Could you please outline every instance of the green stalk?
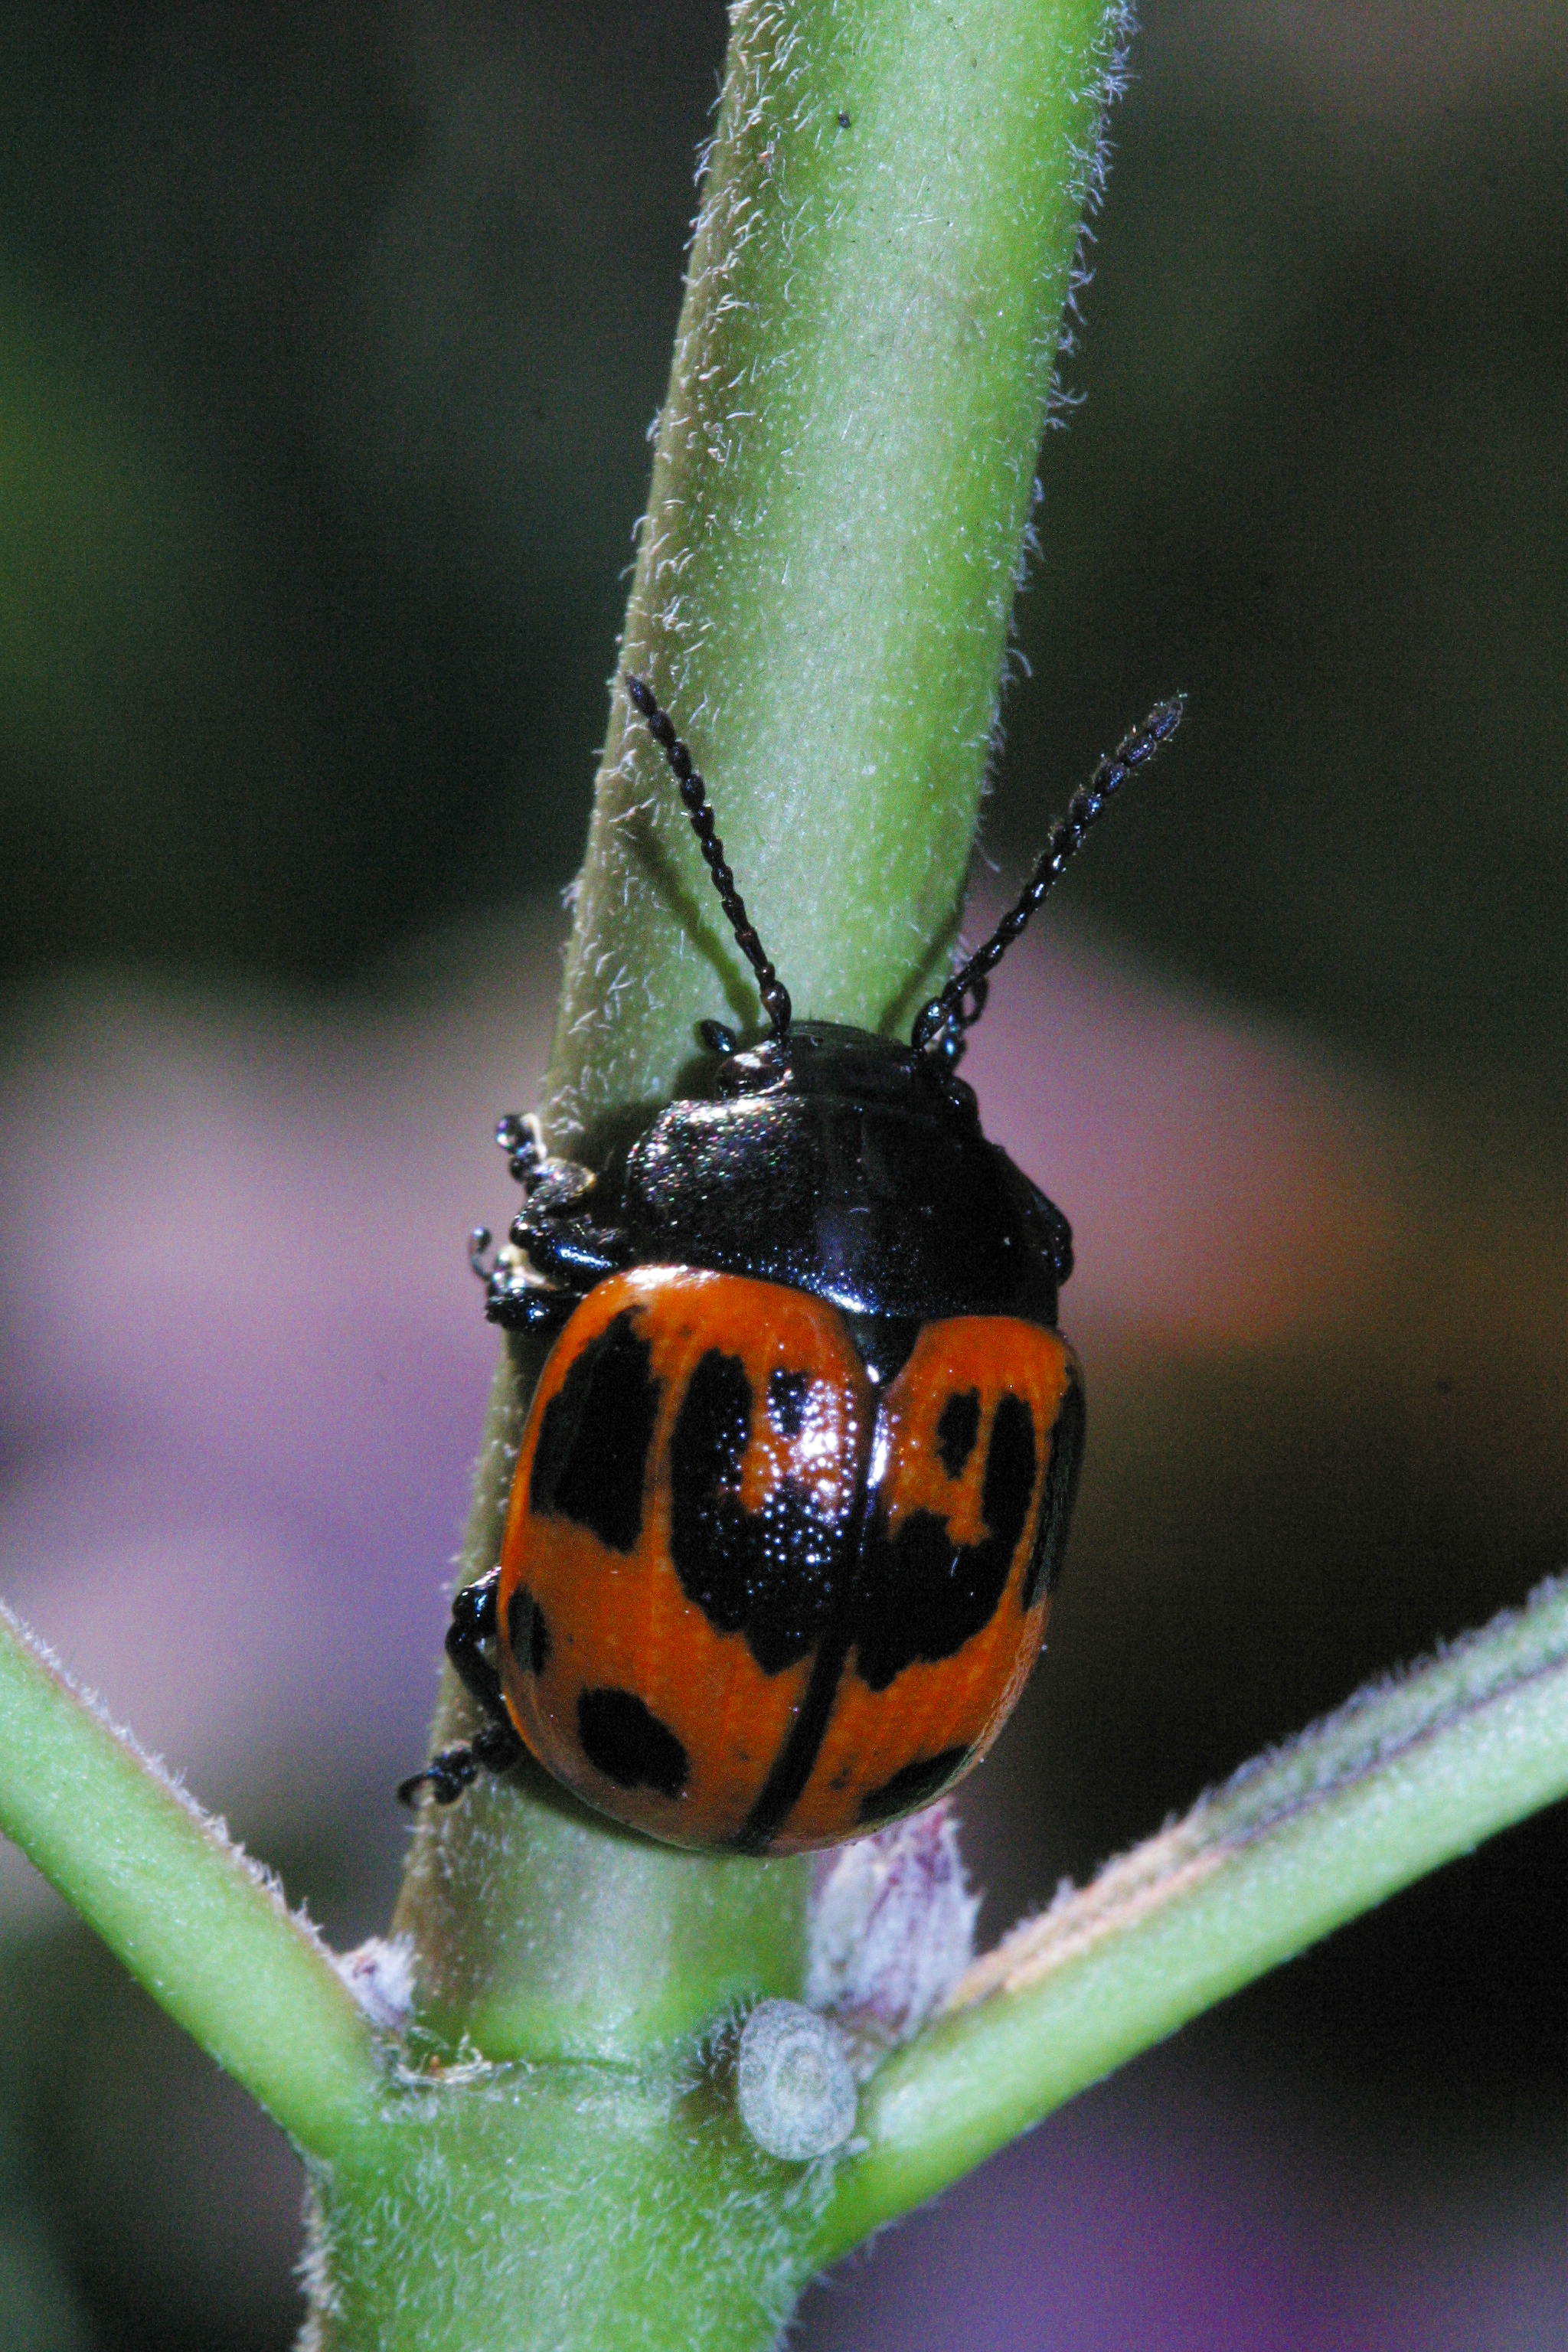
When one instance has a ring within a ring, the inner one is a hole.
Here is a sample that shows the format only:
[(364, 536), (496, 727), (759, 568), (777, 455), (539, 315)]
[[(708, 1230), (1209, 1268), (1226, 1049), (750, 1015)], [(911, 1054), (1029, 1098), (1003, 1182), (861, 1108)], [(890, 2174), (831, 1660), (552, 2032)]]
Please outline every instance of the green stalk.
[(390, 2041), (378, 2050), (320, 1943), (285, 1911), (276, 1889), (73, 1692), (9, 1617), (0, 1617), (0, 1821), (153, 1992), (314, 2156), (313, 2347), (420, 2347), (592, 2342), (744, 2352), (769, 2341), (813, 2271), (953, 2179), (1087, 2084), (1237, 1987), (1484, 1836), (1568, 1790), (1568, 1581), (1394, 1684), (1371, 1689), (1277, 1756), (1267, 1758), (973, 1966), (942, 2018), (875, 2074), (859, 2102), (858, 2152), (838, 2163), (799, 2168), (768, 2159), (741, 2128), (726, 2041), (632, 2065), (467, 2063), (410, 2071)]
[[(707, 775), (728, 855), (762, 936), (803, 1014), (906, 1030), (959, 920), (1045, 413), (1080, 217), (1097, 169), (1100, 107), (1124, 17), (1108, 0), (744, 1), (733, 7), (731, 48), (626, 625), (623, 662), (649, 679)], [(631, 1108), (665, 1100), (694, 1050), (693, 1023), (706, 1014), (759, 1026), (756, 988), (733, 947), (657, 751), (615, 693), (545, 1102), (556, 1140), (594, 1150)]]
[(1541, 1587), (1525, 1612), (1502, 1617), (1401, 1681), (1370, 1688), (1277, 1754), (1258, 1759), (1178, 1823), (1106, 1870), (1089, 1888), (1016, 1931), (969, 1972), (946, 2018), (888, 2063), (867, 2091), (858, 2123), (868, 2151), (839, 2173), (821, 2242), (825, 2262), (944, 2188), (1063, 2102), (1226, 1995), (1492, 1833), (1568, 1792), (1568, 1579)]
[(150, 1993), (305, 2147), (326, 2158), (344, 2151), (374, 2116), (382, 2069), (368, 2023), (314, 1932), (288, 1910), (276, 1882), (247, 1860), (212, 1821), (84, 1699), (6, 1609), (0, 1608), (0, 1827), (68, 1898)]
[[(738, 5), (627, 615), (623, 661), (652, 680), (708, 775), (721, 831), (747, 904), (802, 1013), (902, 1028), (944, 966), (960, 910), (1065, 296), (1121, 16), (1103, 0), (979, 0), (957, 5), (754, 0)], [(419, 1824), (395, 1924), (416, 1945), (421, 2021), (451, 2046), (463, 2040), (492, 2058), (639, 2058), (743, 1997), (800, 1990), (805, 1866), (677, 1854), (617, 1834), (526, 1773)], [(668, 1096), (693, 1058), (703, 1015), (760, 1026), (755, 984), (735, 949), (660, 756), (616, 689), (544, 1102), (552, 1143), (592, 1159)], [(467, 1580), (496, 1560), (524, 1400), (537, 1365), (520, 1348), (500, 1369), (460, 1574)], [(440, 1745), (473, 1727), (468, 1704), (448, 1675), (432, 1738)]]

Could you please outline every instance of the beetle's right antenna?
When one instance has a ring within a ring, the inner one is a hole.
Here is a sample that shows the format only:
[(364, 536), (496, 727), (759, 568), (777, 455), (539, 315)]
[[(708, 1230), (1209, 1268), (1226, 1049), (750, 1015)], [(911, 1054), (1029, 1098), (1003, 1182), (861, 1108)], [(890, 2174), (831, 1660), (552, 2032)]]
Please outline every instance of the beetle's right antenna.
[(921, 1010), (912, 1027), (911, 1045), (917, 1049), (931, 1047), (945, 1037), (962, 1047), (962, 1032), (973, 1025), (985, 1007), (988, 974), (1024, 929), (1037, 908), (1057, 882), (1111, 797), (1132, 773), (1146, 764), (1175, 730), (1183, 716), (1185, 698), (1179, 696), (1158, 704), (1141, 726), (1131, 729), (1113, 752), (1100, 759), (1088, 784), (1074, 794), (1065, 816), (1056, 822), (1048, 843), (1021, 896), (984, 944)]
[(689, 820), (738, 944), (757, 975), (761, 997), (778, 1038), (787, 1035), (792, 1017), (791, 1001), (748, 916), (717, 834), (703, 780), (692, 762), (689, 751), (645, 680), (629, 673), (623, 674), (628, 697), (661, 749), (678, 782)]

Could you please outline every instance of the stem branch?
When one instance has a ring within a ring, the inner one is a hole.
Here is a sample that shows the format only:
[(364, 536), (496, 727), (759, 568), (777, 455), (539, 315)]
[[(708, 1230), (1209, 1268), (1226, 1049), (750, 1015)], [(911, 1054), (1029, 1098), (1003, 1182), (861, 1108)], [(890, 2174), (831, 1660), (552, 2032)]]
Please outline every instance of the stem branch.
[(1369, 1688), (1279, 1752), (1257, 1759), (1185, 1817), (1012, 1935), (968, 1972), (944, 2017), (880, 2072), (863, 2102), (859, 2126), (870, 2147), (840, 2174), (825, 2227), (825, 2261), (949, 2184), (1076, 2093), (1238, 1988), (1423, 1874), (1568, 1790), (1568, 1579), (1542, 1585), (1523, 1612), (1503, 1616), (1401, 1679)]
[(339, 2151), (370, 2117), (381, 2071), (370, 2026), (311, 1927), (289, 1910), (278, 1883), (247, 1858), (223, 1830), (81, 1696), (11, 1612), (0, 1606), (0, 1827), (101, 1937), (153, 1998), (242, 2084), (303, 2147), (322, 2158)]

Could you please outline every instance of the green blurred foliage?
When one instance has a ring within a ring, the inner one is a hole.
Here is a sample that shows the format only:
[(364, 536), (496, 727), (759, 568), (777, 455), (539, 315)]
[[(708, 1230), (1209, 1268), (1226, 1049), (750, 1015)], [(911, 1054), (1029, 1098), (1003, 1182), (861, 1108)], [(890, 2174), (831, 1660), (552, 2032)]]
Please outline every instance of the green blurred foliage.
[(351, 972), (402, 936), (571, 873), (580, 851), (630, 541), (648, 464), (642, 431), (663, 393), (696, 147), (723, 40), (712, 5), (664, 30), (630, 8), (574, 11), (569, 29), (501, 10), (331, 10), (15, 11), (0, 29), (0, 941), (12, 973), (107, 955), (313, 982)]
[[(571, 875), (582, 838), (652, 413), (662, 393), (695, 151), (723, 37), (710, 1), (648, 15), (624, 5), (517, 16), (509, 10), (18, 10), (0, 33), (0, 877), (5, 965), (14, 972), (107, 954), (315, 981), (354, 970), (402, 935)], [(1140, 39), (1080, 352), (1063, 373), (1086, 403), (1043, 456), (1042, 562), (1019, 619), (1033, 678), (1010, 695), (992, 844), (1016, 864), (1091, 757), (1160, 690), (1192, 696), (1181, 773), (1131, 814), (1078, 895), (1167, 963), (1394, 1061), (1503, 1057), (1557, 1105), (1568, 866), (1560, 750), (1566, 730), (1567, 124), (1563, 38), (1454, 60), (1433, 25), (1395, 68), (1332, 9), (1248, 47), (1235, 18), (1166, 9)]]

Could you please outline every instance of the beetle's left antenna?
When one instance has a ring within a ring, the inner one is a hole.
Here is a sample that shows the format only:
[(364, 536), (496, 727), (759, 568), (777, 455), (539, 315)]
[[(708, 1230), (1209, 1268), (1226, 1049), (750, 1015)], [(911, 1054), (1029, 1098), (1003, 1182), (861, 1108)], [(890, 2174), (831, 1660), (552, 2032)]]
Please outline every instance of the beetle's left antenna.
[(738, 944), (756, 974), (762, 1000), (778, 1038), (787, 1035), (792, 1017), (791, 1001), (748, 916), (718, 835), (702, 776), (694, 767), (688, 746), (676, 733), (672, 723), (645, 680), (629, 673), (623, 674), (628, 697), (661, 749), (678, 782), (688, 815)]
[(917, 1050), (931, 1046), (946, 1036), (961, 1043), (961, 1033), (977, 1022), (986, 1002), (987, 976), (1026, 926), (1033, 913), (1057, 882), (1110, 800), (1131, 774), (1145, 765), (1175, 730), (1183, 716), (1184, 698), (1179, 696), (1158, 704), (1141, 726), (1130, 730), (1114, 752), (1102, 757), (1087, 784), (1073, 796), (1065, 816), (1059, 819), (1026, 887), (990, 937), (921, 1011), (912, 1027), (911, 1043)]

